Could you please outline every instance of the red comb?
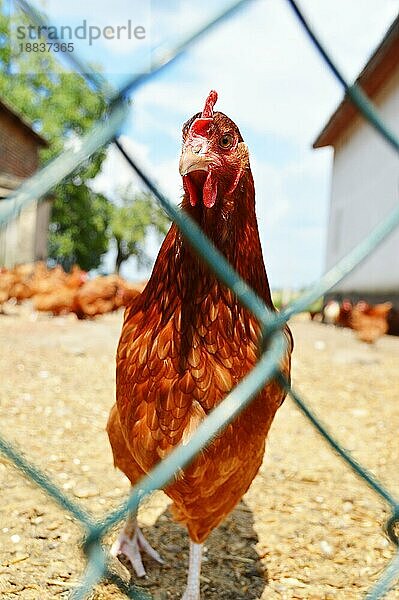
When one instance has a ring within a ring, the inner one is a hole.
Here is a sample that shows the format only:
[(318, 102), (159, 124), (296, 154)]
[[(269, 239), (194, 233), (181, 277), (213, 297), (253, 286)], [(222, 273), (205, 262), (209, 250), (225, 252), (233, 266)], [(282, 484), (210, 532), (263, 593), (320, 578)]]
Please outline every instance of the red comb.
[(213, 116), (213, 108), (218, 99), (218, 95), (216, 91), (212, 90), (209, 94), (205, 102), (204, 108), (202, 112), (202, 118), (212, 118)]

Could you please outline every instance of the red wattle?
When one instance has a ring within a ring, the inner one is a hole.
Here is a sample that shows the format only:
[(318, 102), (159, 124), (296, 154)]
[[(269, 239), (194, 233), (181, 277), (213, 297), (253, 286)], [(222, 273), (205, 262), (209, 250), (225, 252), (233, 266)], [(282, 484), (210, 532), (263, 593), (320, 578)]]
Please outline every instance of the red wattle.
[(237, 174), (233, 183), (226, 193), (226, 195), (228, 195), (232, 194), (235, 190), (241, 178), (242, 172), (242, 171), (241, 167), (237, 173)]
[(211, 169), (209, 170), (203, 189), (203, 201), (204, 205), (208, 208), (212, 208), (216, 202), (218, 185), (217, 187), (217, 180), (213, 177)]
[(193, 182), (190, 178), (189, 175), (184, 175), (183, 178), (183, 186), (185, 191), (189, 196), (190, 203), (193, 208), (196, 204), (198, 199), (197, 190)]

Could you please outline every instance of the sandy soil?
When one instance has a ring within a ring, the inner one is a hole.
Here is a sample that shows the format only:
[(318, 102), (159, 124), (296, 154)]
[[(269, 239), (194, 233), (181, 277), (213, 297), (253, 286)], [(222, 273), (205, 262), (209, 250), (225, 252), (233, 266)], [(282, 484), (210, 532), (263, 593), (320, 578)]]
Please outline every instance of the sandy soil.
[[(280, 410), (270, 436), (264, 464), (248, 493), (229, 519), (208, 538), (202, 574), (202, 598), (227, 600), (266, 599), (358, 599), (374, 582), (395, 551), (381, 530), (388, 514), (386, 507), (328, 448), (288, 398)], [(29, 460), (44, 470), (63, 491), (98, 518), (119, 505), (129, 488), (126, 479), (114, 469), (104, 427), (114, 396), (114, 354), (121, 324), (121, 314), (109, 315), (95, 321), (79, 322), (70, 317), (49, 318), (42, 315), (35, 320), (26, 312), (16, 315), (0, 315), (0, 396), (1, 434), (18, 446)], [(399, 495), (398, 465), (399, 461), (399, 338), (381, 338), (373, 348), (356, 341), (351, 331), (339, 330), (298, 319), (292, 325), (296, 342), (292, 382), (346, 446), (385, 483), (392, 492)], [(83, 531), (74, 520), (6, 461), (0, 457), (0, 597), (9, 600), (67, 598), (84, 570), (85, 561), (79, 545)], [(164, 567), (147, 560), (148, 578), (140, 583), (158, 600), (180, 599), (186, 576), (188, 545), (185, 530), (171, 521), (165, 496), (158, 491), (141, 510), (140, 519), (147, 537), (168, 562)], [(124, 595), (112, 584), (100, 584), (92, 594), (93, 600), (124, 599)], [(127, 571), (118, 563), (117, 571), (127, 578)], [(399, 598), (399, 590), (390, 592), (388, 599)]]

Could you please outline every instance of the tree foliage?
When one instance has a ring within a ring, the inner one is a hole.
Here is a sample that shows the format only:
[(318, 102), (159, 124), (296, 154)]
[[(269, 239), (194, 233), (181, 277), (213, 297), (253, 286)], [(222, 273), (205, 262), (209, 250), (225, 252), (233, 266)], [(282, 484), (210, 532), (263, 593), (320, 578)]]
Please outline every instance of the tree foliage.
[(134, 194), (130, 187), (121, 192), (120, 205), (112, 205), (111, 232), (116, 244), (117, 252), (115, 263), (115, 270), (118, 274), (122, 264), (132, 256), (136, 257), (138, 265), (148, 265), (151, 261), (148, 251), (148, 236), (151, 231), (159, 237), (166, 234), (170, 222), (168, 218), (149, 193), (144, 192)]
[[(104, 117), (105, 104), (100, 95), (90, 88), (81, 76), (67, 71), (59, 65), (51, 53), (22, 53), (14, 60), (10, 51), (9, 20), (4, 2), (0, 0), (0, 96), (17, 111), (29, 119), (35, 129), (49, 141), (51, 147), (41, 150), (41, 162), (46, 162), (61, 152), (67, 143), (73, 143), (74, 138), (87, 132), (97, 120)], [(67, 180), (55, 187), (49, 239), (49, 256), (67, 267), (75, 262), (86, 269), (97, 267), (108, 247), (108, 231), (111, 213), (110, 204), (103, 195), (93, 192), (87, 182), (98, 174), (105, 155), (104, 151), (100, 151), (87, 163), (83, 165)]]
[(58, 191), (57, 199), (53, 206), (52, 217), (49, 234), (49, 256), (56, 257), (66, 270), (70, 269), (73, 264), (79, 264), (82, 269), (89, 270), (98, 266), (102, 256), (107, 249), (109, 241), (108, 228), (112, 211), (112, 206), (105, 197), (92, 191), (87, 185), (67, 181)]

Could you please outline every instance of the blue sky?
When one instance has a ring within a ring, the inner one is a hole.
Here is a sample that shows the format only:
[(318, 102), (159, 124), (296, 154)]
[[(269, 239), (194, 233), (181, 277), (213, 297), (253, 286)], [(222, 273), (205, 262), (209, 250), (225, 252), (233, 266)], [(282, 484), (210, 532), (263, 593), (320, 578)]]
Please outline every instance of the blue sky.
[[(299, 287), (309, 284), (323, 273), (332, 157), (331, 149), (311, 150), (311, 144), (342, 97), (342, 91), (311, 46), (284, 0), (254, 0), (227, 22), (211, 32), (175, 63), (135, 93), (131, 112), (123, 132), (124, 143), (140, 160), (174, 201), (179, 202), (182, 187), (178, 167), (182, 123), (201, 108), (209, 90), (216, 89), (220, 96), (216, 107), (229, 115), (238, 125), (249, 148), (256, 187), (258, 219), (267, 270), (273, 287)], [(108, 69), (107, 75), (115, 82), (125, 73), (135, 72), (137, 65), (147, 65), (150, 46), (158, 46), (193, 29), (226, 3), (206, 1), (200, 4), (191, 0), (152, 1), (139, 3), (114, 0), (111, 9), (108, 2), (96, 0), (83, 5), (75, 0), (57, 4), (52, 0), (47, 0), (46, 8), (60, 23), (85, 18), (92, 23), (113, 24), (131, 18), (133, 22), (145, 22), (149, 34), (144, 46), (129, 47), (124, 43), (100, 43), (95, 46), (95, 58)], [(302, 0), (301, 6), (348, 79), (354, 79), (399, 11), (399, 0)], [(129, 182), (137, 183), (115, 149), (111, 147), (103, 171), (96, 182), (96, 188), (112, 195)], [(133, 279), (147, 274), (137, 271), (133, 260), (124, 268), (124, 275)], [(151, 247), (155, 255), (157, 249), (152, 241)]]

